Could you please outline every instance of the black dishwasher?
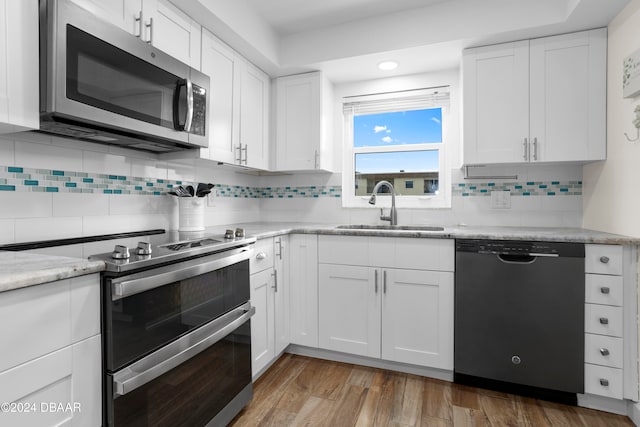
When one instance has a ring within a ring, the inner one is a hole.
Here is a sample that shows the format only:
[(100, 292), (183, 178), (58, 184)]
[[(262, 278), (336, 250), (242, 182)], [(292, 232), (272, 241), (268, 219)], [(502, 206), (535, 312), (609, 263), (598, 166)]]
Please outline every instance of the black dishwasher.
[(576, 393), (584, 393), (584, 245), (575, 243), (519, 241), (456, 240), (454, 381), (552, 400), (576, 404)]

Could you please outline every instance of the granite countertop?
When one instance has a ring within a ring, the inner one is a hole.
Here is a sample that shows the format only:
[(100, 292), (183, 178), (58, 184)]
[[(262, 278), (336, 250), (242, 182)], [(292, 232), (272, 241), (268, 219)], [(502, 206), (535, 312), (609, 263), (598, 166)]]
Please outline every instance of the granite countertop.
[[(441, 230), (428, 230), (412, 229), (340, 228), (339, 224), (316, 224), (292, 222), (258, 222), (221, 225), (207, 228), (204, 233), (217, 234), (226, 229), (244, 228), (246, 236), (251, 236), (260, 239), (289, 234), (306, 234), (426, 238), (513, 240), (524, 240), (627, 245), (640, 245), (640, 238), (625, 236), (578, 228), (510, 227), (456, 226), (446, 226)], [(85, 259), (44, 255), (22, 252), (0, 251), (0, 292), (102, 271), (105, 267), (103, 261), (92, 261)]]
[(100, 272), (105, 268), (103, 261), (90, 261), (86, 259), (58, 256), (42, 255), (22, 252), (0, 251), (0, 292), (7, 291), (73, 277)]
[(627, 245), (640, 245), (640, 238), (614, 234), (579, 228), (529, 227), (499, 227), (477, 226), (444, 226), (443, 230), (429, 231), (418, 229), (425, 226), (416, 225), (417, 229), (366, 229), (340, 228), (338, 224), (283, 223), (242, 223), (216, 227), (217, 233), (222, 228), (234, 229), (239, 227), (244, 229), (247, 236), (254, 236), (259, 239), (288, 234), (315, 234), (357, 236), (405, 237), (426, 238), (473, 239), (508, 240), (522, 240), (564, 242)]

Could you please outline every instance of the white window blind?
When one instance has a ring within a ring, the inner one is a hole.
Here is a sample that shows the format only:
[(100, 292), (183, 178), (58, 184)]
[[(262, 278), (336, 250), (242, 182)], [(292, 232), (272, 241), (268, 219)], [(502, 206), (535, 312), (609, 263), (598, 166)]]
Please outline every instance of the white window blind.
[(430, 108), (448, 107), (450, 97), (448, 87), (443, 87), (388, 93), (348, 97), (343, 98), (343, 113), (353, 115), (360, 115), (413, 110), (418, 110)]

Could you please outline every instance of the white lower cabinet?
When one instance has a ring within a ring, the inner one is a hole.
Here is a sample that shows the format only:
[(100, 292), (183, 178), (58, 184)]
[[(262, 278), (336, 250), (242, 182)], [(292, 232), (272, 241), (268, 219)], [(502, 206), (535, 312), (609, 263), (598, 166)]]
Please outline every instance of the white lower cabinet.
[(265, 369), (289, 344), (289, 317), (288, 313), (289, 299), (286, 271), (288, 263), (287, 236), (280, 236), (275, 238), (262, 239), (257, 242), (250, 264), (251, 303), (255, 308), (255, 313), (251, 320), (252, 362), (252, 375), (256, 379)]
[[(391, 361), (449, 370), (453, 369), (453, 300), (454, 294), (453, 253), (453, 241), (433, 239), (375, 238), (361, 237), (321, 236), (319, 244), (319, 344), (321, 348)], [(413, 252), (416, 262), (407, 264), (407, 257), (400, 263), (404, 268), (393, 268), (397, 254)], [(438, 252), (436, 257), (420, 257), (414, 254), (427, 254)], [(372, 266), (372, 260), (381, 264)], [(384, 254), (388, 255), (385, 265)], [(448, 268), (452, 271), (440, 271)]]
[(294, 234), (289, 237), (289, 278), (290, 300), (290, 333), (291, 343), (309, 347), (318, 347), (318, 236), (310, 234)]
[(412, 364), (445, 369), (453, 369), (453, 272), (443, 272), (326, 264), (319, 264), (319, 343), (322, 348), (353, 354)]
[(100, 321), (100, 296), (99, 275), (95, 274), (0, 293), (0, 319), (12, 319), (0, 325), (0, 337), (5, 348), (0, 359), (0, 401), (5, 405), (0, 415), (0, 425), (40, 426), (100, 426), (102, 419), (101, 348)]

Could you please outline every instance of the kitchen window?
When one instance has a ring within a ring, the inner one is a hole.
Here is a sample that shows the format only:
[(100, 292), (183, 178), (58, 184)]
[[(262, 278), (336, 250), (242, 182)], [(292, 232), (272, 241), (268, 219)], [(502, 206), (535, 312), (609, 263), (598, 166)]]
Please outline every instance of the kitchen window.
[[(375, 184), (382, 180), (391, 181), (396, 193), (398, 207), (445, 207), (449, 196), (446, 191), (448, 179), (446, 172), (446, 142), (449, 108), (449, 92), (447, 87), (343, 98), (343, 107), (345, 126), (345, 158), (343, 176), (343, 205), (351, 207), (365, 207)], [(390, 206), (389, 189), (384, 185), (380, 190), (379, 206)]]

